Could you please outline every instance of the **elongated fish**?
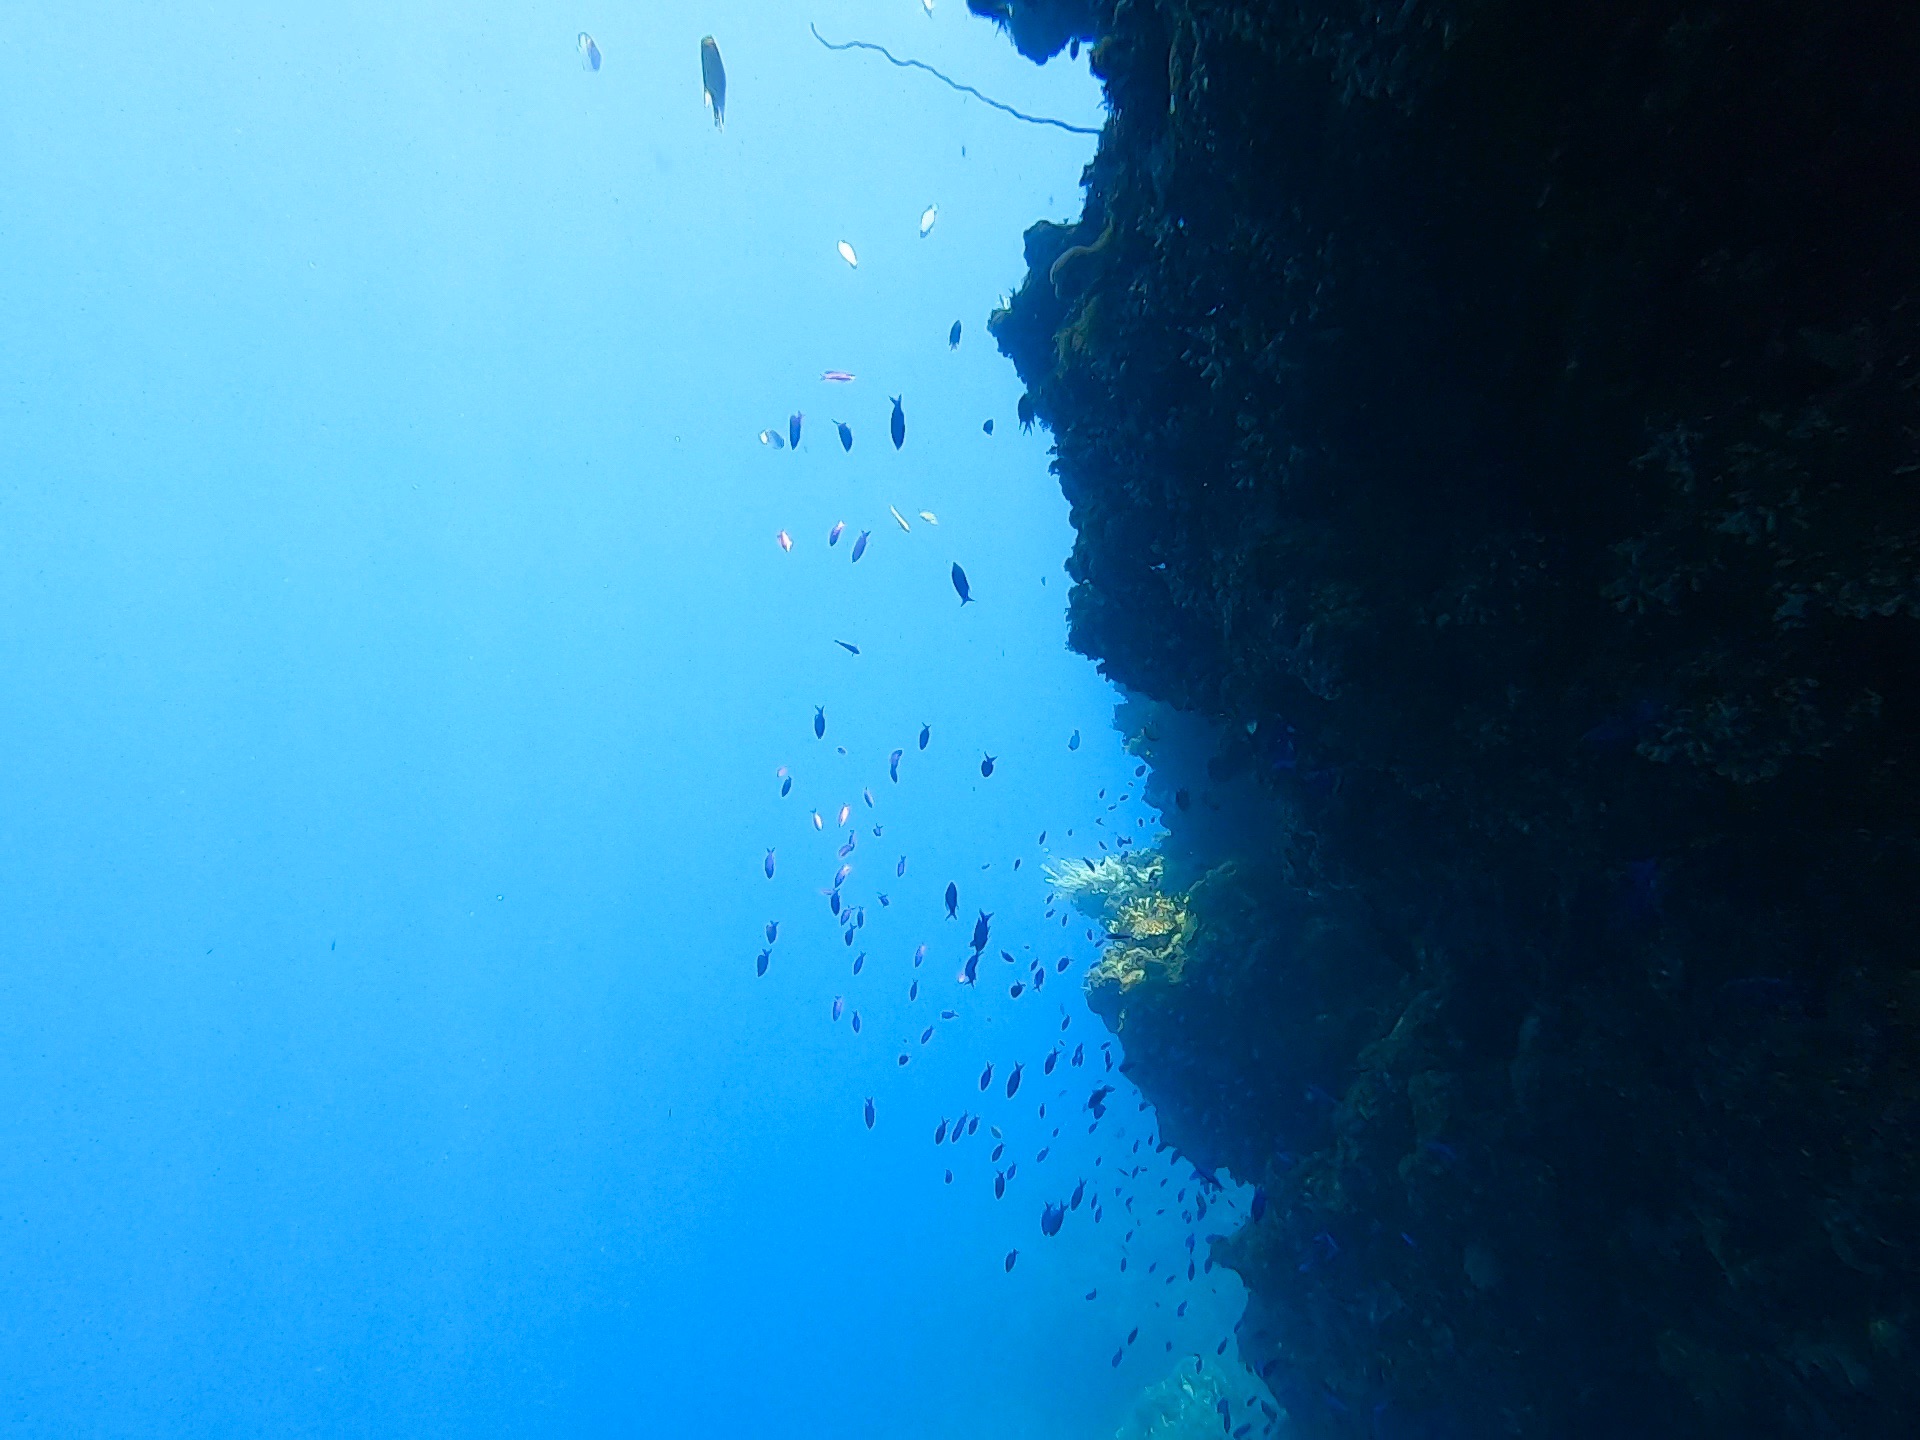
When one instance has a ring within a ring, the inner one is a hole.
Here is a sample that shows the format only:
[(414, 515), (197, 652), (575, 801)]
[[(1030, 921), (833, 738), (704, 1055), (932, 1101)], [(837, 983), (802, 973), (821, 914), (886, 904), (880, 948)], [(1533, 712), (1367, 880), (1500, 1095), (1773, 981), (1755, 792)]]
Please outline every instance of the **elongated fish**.
[(800, 443), (804, 416), (802, 412), (795, 412), (789, 419), (788, 435), (790, 446), (796, 450)]
[(900, 513), (895, 507), (889, 506), (890, 512), (897, 523), (903, 531), (911, 532), (909, 523)]
[(919, 223), (919, 236), (924, 239), (934, 227), (938, 218), (938, 209), (937, 204), (930, 204), (922, 213)]
[(711, 108), (717, 130), (723, 131), (726, 99), (726, 77), (723, 63), (714, 37), (710, 35), (701, 40), (701, 60), (703, 83), (703, 100)]

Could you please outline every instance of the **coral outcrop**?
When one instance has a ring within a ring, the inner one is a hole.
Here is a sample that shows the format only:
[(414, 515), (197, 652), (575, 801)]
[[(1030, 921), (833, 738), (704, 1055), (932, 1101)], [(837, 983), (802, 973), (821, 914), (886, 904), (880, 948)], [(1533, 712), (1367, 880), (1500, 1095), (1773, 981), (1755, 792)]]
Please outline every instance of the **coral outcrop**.
[(1137, 912), (1094, 994), (1173, 1145), (1266, 1187), (1266, 1215), (1216, 1247), (1252, 1292), (1240, 1340), (1306, 1437), (1908, 1435), (1920, 1414), (1920, 544), (1920, 10), (1910, 5), (1656, 0), (1099, 0), (997, 7), (1030, 54), (1084, 32), (1111, 108), (1079, 219), (1028, 230), (1025, 283), (991, 326), (1049, 429), (1075, 528), (1071, 640), (1138, 698), (1122, 716), (1168, 825), (1150, 890), (1178, 910), (1179, 969), (1154, 962), (1158, 910)]

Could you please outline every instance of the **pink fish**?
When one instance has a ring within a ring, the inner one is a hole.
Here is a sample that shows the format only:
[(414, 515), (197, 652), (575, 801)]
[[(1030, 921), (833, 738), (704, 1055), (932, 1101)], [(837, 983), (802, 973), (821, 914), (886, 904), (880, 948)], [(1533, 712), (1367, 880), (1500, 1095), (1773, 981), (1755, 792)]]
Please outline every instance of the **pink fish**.
[(788, 533), (784, 529), (777, 532), (776, 539), (778, 544), (783, 551), (790, 551), (792, 547), (792, 541)]
[(842, 383), (851, 383), (857, 378), (851, 373), (835, 369), (830, 369), (823, 372), (821, 378), (823, 382)]

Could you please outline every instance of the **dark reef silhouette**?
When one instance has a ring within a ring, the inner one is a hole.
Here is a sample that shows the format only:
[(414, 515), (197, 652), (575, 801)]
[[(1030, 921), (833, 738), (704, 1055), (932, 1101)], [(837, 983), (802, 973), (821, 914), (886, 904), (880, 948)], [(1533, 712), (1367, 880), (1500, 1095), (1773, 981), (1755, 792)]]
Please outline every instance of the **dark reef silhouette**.
[(1063, 5), (972, 0), (1037, 60), (1085, 38), (1112, 108), (1077, 221), (1030, 228), (1025, 283), (990, 325), (1055, 439), (1057, 476), (1073, 510), (1071, 640), (1135, 697), (1121, 714), (1168, 827), (1162, 876), (1180, 930), (1097, 974), (1094, 995), (1171, 1145), (1265, 1188), (1265, 1215), (1214, 1246), (1252, 1292), (1240, 1342), (1308, 1437), (1910, 1435), (1920, 1409), (1920, 224), (1920, 8), (1910, 4), (1515, 0), (1077, 0)]

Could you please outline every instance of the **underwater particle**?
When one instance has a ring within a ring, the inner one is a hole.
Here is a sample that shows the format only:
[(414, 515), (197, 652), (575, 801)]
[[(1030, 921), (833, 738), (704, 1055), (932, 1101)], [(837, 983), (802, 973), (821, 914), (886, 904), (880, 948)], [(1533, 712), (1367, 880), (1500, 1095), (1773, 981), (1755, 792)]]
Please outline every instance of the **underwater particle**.
[(984, 754), (980, 766), (980, 772), (983, 778), (990, 778), (993, 774), (997, 758), (989, 754)]
[(1009, 1274), (1014, 1267), (1019, 1252), (1017, 1248), (1009, 1250), (1004, 1262), (1004, 1268)]
[(774, 878), (776, 867), (776, 852), (774, 848), (768, 848), (763, 863), (763, 867), (766, 878), (770, 880)]
[(817, 706), (813, 724), (813, 728), (817, 739), (823, 738), (826, 730), (826, 722), (823, 706)]
[(858, 268), (858, 262), (856, 252), (849, 242), (842, 240), (837, 243), (836, 248), (841, 258), (852, 268)]
[(951, 581), (956, 592), (959, 596), (963, 607), (972, 600), (969, 582), (965, 571), (956, 561), (951, 568)]
[(756, 976), (764, 977), (767, 972), (770, 958), (770, 951), (763, 949), (758, 955), (756, 963)]
[(906, 431), (906, 426), (901, 396), (890, 397), (893, 406), (890, 421), (890, 436), (897, 451), (903, 447)]
[(895, 507), (889, 505), (889, 510), (892, 516), (903, 531), (910, 533), (910, 526), (908, 522)]
[(723, 132), (726, 100), (726, 77), (723, 63), (714, 36), (708, 35), (701, 40), (701, 53), (703, 100), (712, 111), (716, 129)]
[(821, 377), (822, 382), (839, 383), (852, 383), (857, 378), (853, 373), (835, 369), (824, 370)]
[(776, 540), (783, 552), (790, 552), (793, 544), (790, 535), (784, 529), (777, 532)]
[(839, 640), (835, 640), (834, 643), (847, 651), (850, 655), (857, 656), (861, 654), (859, 647), (849, 642)]
[(789, 419), (788, 426), (788, 437), (790, 445), (796, 451), (800, 443), (804, 413), (796, 411)]
[(922, 751), (927, 750), (930, 739), (930, 724), (923, 723), (918, 736), (918, 748)]
[(920, 518), (930, 525), (938, 526), (939, 522), (937, 516), (931, 512), (924, 510), (918, 513)]
[(898, 784), (898, 769), (899, 763), (904, 754), (903, 750), (897, 749), (891, 752), (889, 760), (889, 768), (890, 780)]
[(864, 1106), (864, 1119), (866, 1128), (870, 1130), (874, 1128), (876, 1116), (874, 1101), (872, 1097), (867, 1097)]
[(763, 446), (769, 446), (776, 450), (785, 449), (785, 441), (778, 431), (771, 429), (763, 429), (759, 434), (759, 439)]
[(1071, 734), (1068, 744), (1069, 751), (1077, 751), (1080, 745), (1081, 737), (1077, 728)]
[(929, 234), (936, 224), (938, 216), (938, 208), (936, 204), (930, 204), (923, 212), (919, 221), (919, 236), (923, 239)]
[(956, 319), (951, 326), (948, 337), (950, 350), (957, 350), (962, 339), (962, 322)]
[(863, 530), (857, 538), (852, 550), (850, 563), (857, 563), (865, 553), (869, 540), (871, 532)]
[(837, 521), (829, 533), (829, 544), (830, 548), (837, 545), (838, 540), (844, 532), (845, 521)]
[(1020, 1086), (1023, 1070), (1023, 1062), (1016, 1062), (1006, 1084), (1006, 1096), (1010, 1099), (1016, 1095)]
[(850, 426), (843, 422), (835, 420), (834, 423), (840, 440), (843, 446), (843, 451), (850, 452), (853, 445), (853, 436)]
[(983, 422), (982, 429), (984, 434), (991, 436), (994, 432), (994, 421), (990, 418)]
[(577, 45), (584, 66), (595, 72), (601, 70), (602, 56), (596, 41), (589, 33), (583, 31), (578, 34)]
[(957, 908), (958, 896), (957, 885), (950, 881), (945, 890), (944, 896), (948, 920), (957, 918)]
[(1023, 433), (1030, 433), (1035, 419), (1035, 410), (1031, 395), (1023, 393), (1017, 404), (1017, 414)]

